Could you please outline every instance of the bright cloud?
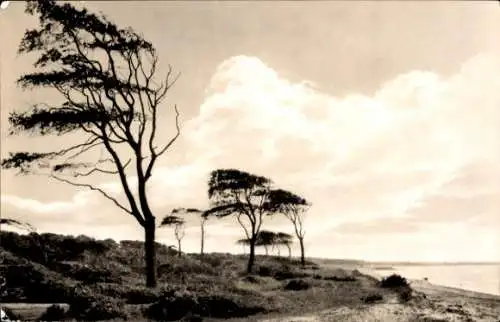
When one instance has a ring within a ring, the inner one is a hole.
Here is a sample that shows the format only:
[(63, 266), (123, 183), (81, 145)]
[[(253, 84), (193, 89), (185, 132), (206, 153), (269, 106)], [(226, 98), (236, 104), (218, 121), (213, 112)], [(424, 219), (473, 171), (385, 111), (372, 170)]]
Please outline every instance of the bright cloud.
[[(385, 220), (385, 228), (410, 234), (424, 228), (437, 217), (451, 223), (469, 218), (479, 231), (486, 222), (491, 223), (500, 210), (500, 204), (494, 201), (499, 188), (500, 160), (500, 62), (499, 55), (481, 54), (469, 60), (453, 75), (445, 77), (429, 71), (411, 71), (385, 83), (371, 96), (355, 93), (342, 98), (322, 91), (306, 82), (292, 83), (256, 57), (239, 56), (230, 58), (220, 64), (207, 87), (205, 98), (197, 116), (184, 124), (180, 143), (185, 150), (184, 163), (157, 168), (149, 188), (153, 207), (161, 212), (180, 206), (203, 207), (207, 206), (206, 181), (211, 170), (224, 167), (237, 168), (271, 177), (278, 185), (303, 195), (315, 204), (309, 214), (307, 230), (311, 240), (321, 241), (330, 234), (332, 239), (350, 245), (361, 252), (367, 250), (354, 241), (352, 233), (357, 223), (362, 231), (369, 231)], [(81, 204), (74, 200), (70, 204), (56, 203), (43, 206), (9, 197), (9, 202), (19, 208), (35, 212), (67, 211)], [(270, 225), (288, 228), (286, 221), (274, 220)], [(479, 241), (481, 245), (494, 238), (488, 235)], [(235, 235), (239, 227), (232, 225), (230, 236)], [(220, 235), (228, 227), (216, 229)], [(438, 236), (443, 230), (431, 230)]]

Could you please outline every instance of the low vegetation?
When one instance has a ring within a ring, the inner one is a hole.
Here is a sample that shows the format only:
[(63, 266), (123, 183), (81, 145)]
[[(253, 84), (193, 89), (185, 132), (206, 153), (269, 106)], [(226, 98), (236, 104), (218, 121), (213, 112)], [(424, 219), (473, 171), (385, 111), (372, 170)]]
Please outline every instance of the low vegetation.
[(185, 254), (179, 258), (176, 251), (157, 243), (158, 288), (144, 287), (143, 278), (145, 267), (143, 256), (144, 248), (141, 242), (129, 241), (96, 240), (83, 236), (76, 237), (33, 233), (25, 235), (3, 231), (0, 236), (2, 242), (0, 247), (1, 273), (7, 280), (0, 299), (8, 308), (10, 303), (32, 303), (35, 312), (18, 311), (26, 315), (17, 318), (50, 321), (73, 319), (89, 321), (102, 320), (153, 320), (164, 321), (239, 318), (254, 315), (288, 313), (321, 310), (337, 305), (362, 302), (362, 297), (383, 289), (373, 280), (360, 274), (340, 269), (330, 270), (322, 268), (312, 262), (306, 262), (305, 269), (299, 260), (283, 257), (257, 256), (253, 272), (246, 274), (248, 256), (216, 253), (208, 254)]

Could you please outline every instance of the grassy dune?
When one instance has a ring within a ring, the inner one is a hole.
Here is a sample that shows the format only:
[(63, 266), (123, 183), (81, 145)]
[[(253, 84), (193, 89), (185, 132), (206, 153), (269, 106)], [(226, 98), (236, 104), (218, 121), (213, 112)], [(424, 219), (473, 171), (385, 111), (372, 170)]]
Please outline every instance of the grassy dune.
[[(13, 233), (0, 232), (0, 258), (3, 274), (7, 279), (7, 287), (1, 297), (2, 306), (22, 320), (37, 320), (45, 313), (45, 321), (50, 318), (76, 321), (105, 320), (214, 321), (228, 320), (235, 321), (463, 321), (497, 321), (500, 314), (500, 300), (496, 297), (473, 299), (468, 292), (456, 293), (428, 285), (417, 285), (413, 290), (406, 286), (382, 287), (379, 281), (368, 274), (362, 274), (357, 269), (363, 270), (362, 263), (338, 262), (325, 264), (309, 262), (307, 268), (301, 268), (296, 260), (274, 257), (258, 256), (255, 271), (250, 275), (244, 274), (247, 256), (224, 254), (184, 254), (180, 257), (162, 245), (158, 245), (158, 263), (159, 287), (155, 290), (145, 289), (143, 279), (142, 244), (138, 242), (97, 241), (86, 237), (73, 238), (53, 234), (21, 236)], [(52, 307), (49, 315), (46, 311), (53, 303), (64, 303), (56, 308)]]

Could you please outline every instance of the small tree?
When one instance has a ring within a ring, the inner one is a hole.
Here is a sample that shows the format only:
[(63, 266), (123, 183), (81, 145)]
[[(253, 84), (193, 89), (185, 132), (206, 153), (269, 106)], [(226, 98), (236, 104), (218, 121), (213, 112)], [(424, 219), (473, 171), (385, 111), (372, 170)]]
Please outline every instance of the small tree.
[(278, 248), (278, 253), (279, 251), (279, 246), (283, 245), (287, 247), (289, 256), (290, 259), (291, 257), (291, 246), (293, 242), (293, 236), (289, 234), (282, 232), (278, 232), (277, 234), (276, 232), (274, 243)]
[[(64, 135), (80, 141), (53, 151), (12, 153), (1, 163), (4, 168), (16, 168), (23, 174), (42, 174), (54, 180), (80, 188), (90, 189), (99, 193), (136, 220), (144, 230), (145, 242), (146, 284), (150, 287), (156, 287), (156, 260), (155, 241), (156, 219), (148, 201), (147, 184), (152, 176), (158, 158), (170, 148), (180, 135), (179, 114), (175, 106), (175, 134), (163, 144), (157, 143), (158, 111), (161, 106), (166, 108), (164, 100), (178, 77), (172, 78), (172, 68), (167, 72), (163, 80), (157, 78), (158, 56), (152, 44), (130, 28), (120, 28), (105, 17), (76, 8), (69, 3), (52, 0), (27, 1), (26, 13), (38, 17), (39, 27), (25, 32), (18, 51), (23, 54), (34, 53), (38, 56), (34, 64), (37, 71), (20, 76), (18, 83), (25, 89), (49, 88), (54, 90), (60, 101), (57, 105), (36, 104), (27, 111), (10, 113), (11, 134)], [(81, 180), (93, 175), (116, 176), (126, 198), (123, 202), (98, 186)], [(96, 149), (101, 149), (102, 156), (93, 160), (97, 154), (91, 155)], [(133, 175), (137, 181), (127, 180)]]
[(305, 254), (304, 239), (305, 235), (304, 222), (304, 215), (311, 205), (307, 200), (291, 192), (281, 189), (277, 189), (270, 192), (269, 197), (270, 207), (274, 211), (282, 213), (285, 217), (291, 221), (294, 227), (295, 233), (300, 243), (301, 255), (301, 264), (305, 267)]
[(236, 244), (242, 245), (243, 253), (244, 254), (246, 254), (246, 248), (249, 244), (250, 246), (250, 241), (246, 238), (242, 239), (237, 240)]
[(256, 246), (263, 246), (265, 250), (266, 255), (269, 255), (268, 248), (270, 246), (274, 248), (276, 239), (276, 236), (274, 232), (266, 230), (263, 230), (258, 233), (257, 239)]
[(205, 226), (208, 220), (208, 217), (204, 211), (194, 208), (177, 208), (172, 211), (172, 214), (194, 214), (199, 216), (200, 220), (201, 237), (200, 238), (201, 245), (200, 254), (202, 255), (204, 254), (205, 234)]
[(247, 272), (251, 274), (255, 259), (255, 247), (257, 242), (257, 238), (264, 220), (264, 217), (273, 213), (269, 207), (268, 197), (272, 182), (270, 179), (235, 169), (220, 169), (211, 172), (208, 185), (208, 194), (212, 208), (206, 211), (206, 216), (213, 215), (222, 218), (233, 214), (243, 230), (250, 243), (250, 251)]
[[(169, 215), (165, 217), (164, 218), (161, 223), (161, 226), (165, 226), (174, 227), (174, 234), (178, 244), (178, 256), (180, 257), (182, 252), (182, 248), (181, 245), (182, 240), (185, 236), (185, 220), (182, 218), (175, 215)], [(174, 213), (175, 209), (171, 212)]]

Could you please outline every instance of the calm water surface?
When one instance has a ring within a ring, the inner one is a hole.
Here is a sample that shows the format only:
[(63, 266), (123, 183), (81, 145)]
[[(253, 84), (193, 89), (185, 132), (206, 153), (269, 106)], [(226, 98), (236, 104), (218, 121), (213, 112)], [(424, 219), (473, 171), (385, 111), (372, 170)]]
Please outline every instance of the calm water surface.
[(392, 266), (393, 269), (380, 269), (376, 271), (378, 275), (385, 276), (395, 273), (399, 274), (409, 279), (422, 279), (427, 277), (430, 283), (486, 293), (500, 295), (500, 265), (447, 265), (425, 266), (409, 266)]

